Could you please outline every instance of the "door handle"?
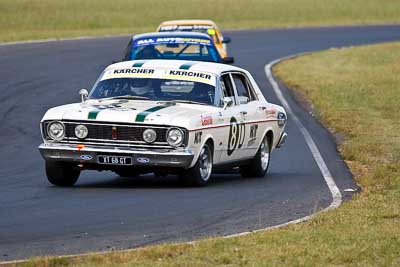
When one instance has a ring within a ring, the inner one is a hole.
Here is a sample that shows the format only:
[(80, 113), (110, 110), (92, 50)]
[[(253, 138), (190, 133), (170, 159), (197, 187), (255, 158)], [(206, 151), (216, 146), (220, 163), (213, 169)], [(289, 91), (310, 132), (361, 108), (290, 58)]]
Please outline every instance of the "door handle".
[(263, 111), (264, 110), (268, 109), (264, 106), (259, 106), (258, 109)]
[(247, 111), (241, 111), (240, 114), (244, 116), (245, 115), (247, 114)]

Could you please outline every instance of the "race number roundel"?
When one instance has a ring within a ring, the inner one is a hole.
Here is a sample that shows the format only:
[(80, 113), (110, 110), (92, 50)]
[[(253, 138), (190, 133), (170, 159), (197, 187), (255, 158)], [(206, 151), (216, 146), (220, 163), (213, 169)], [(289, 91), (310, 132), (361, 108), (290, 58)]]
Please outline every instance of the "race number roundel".
[(245, 124), (242, 124), (238, 123), (235, 117), (231, 117), (230, 122), (230, 128), (228, 142), (228, 148), (227, 152), (228, 156), (232, 155), (236, 148), (241, 148), (244, 142), (245, 136)]

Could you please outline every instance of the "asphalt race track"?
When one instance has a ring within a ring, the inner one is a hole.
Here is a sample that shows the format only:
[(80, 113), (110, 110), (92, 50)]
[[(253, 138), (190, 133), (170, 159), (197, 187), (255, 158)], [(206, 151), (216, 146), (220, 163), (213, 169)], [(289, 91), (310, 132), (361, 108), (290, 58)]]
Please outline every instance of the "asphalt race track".
[[(119, 59), (130, 37), (88, 39), (0, 46), (0, 260), (4, 261), (40, 255), (57, 255), (142, 246), (154, 243), (197, 239), (201, 237), (230, 234), (268, 227), (306, 216), (329, 205), (332, 197), (319, 169), (312, 156), (303, 136), (289, 118), (287, 130), (289, 137), (285, 147), (273, 153), (270, 171), (266, 179), (245, 179), (236, 174), (226, 175), (215, 175), (212, 183), (206, 188), (189, 188), (180, 186), (175, 177), (155, 178), (149, 175), (136, 179), (123, 179), (110, 172), (84, 172), (74, 188), (58, 188), (48, 184), (44, 171), (44, 163), (37, 148), (40, 143), (39, 121), (47, 109), (53, 106), (79, 101), (78, 90), (82, 88), (90, 88), (102, 69), (114, 60)], [(247, 69), (253, 74), (269, 101), (280, 104), (266, 78), (263, 66), (274, 59), (301, 52), (319, 50), (335, 47), (400, 40), (400, 26), (369, 26), (365, 27), (346, 27), (235, 31), (225, 33), (232, 38), (230, 50), (238, 65)], [(311, 134), (345, 199), (352, 197), (344, 189), (357, 187), (345, 165), (338, 155), (332, 136), (311, 116), (297, 105), (285, 89), (284, 94), (293, 110)]]

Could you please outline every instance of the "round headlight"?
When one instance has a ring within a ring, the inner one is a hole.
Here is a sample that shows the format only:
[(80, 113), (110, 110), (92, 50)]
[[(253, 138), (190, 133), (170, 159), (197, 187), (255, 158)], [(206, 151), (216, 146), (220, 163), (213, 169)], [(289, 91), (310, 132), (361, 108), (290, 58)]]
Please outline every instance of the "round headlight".
[(143, 137), (144, 141), (148, 143), (152, 143), (156, 140), (157, 136), (156, 131), (152, 129), (146, 129), (143, 133)]
[(77, 125), (75, 128), (75, 136), (80, 139), (83, 139), (87, 137), (88, 133), (88, 128), (84, 125)]
[(184, 134), (181, 129), (173, 128), (169, 130), (167, 134), (167, 142), (172, 146), (178, 146), (182, 144), (184, 139)]
[(48, 134), (50, 138), (56, 141), (59, 141), (63, 139), (65, 135), (65, 129), (63, 124), (59, 122), (53, 122), (48, 125), (47, 130)]
[(283, 127), (285, 125), (287, 118), (285, 113), (281, 112), (279, 112), (277, 116), (278, 125), (279, 127)]

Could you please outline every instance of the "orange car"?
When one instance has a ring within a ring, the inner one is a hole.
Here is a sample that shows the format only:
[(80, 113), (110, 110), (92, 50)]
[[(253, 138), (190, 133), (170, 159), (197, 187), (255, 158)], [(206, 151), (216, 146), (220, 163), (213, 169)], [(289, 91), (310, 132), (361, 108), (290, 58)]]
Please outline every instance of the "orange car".
[(226, 58), (228, 57), (226, 44), (231, 41), (229, 37), (223, 37), (218, 27), (213, 21), (209, 20), (174, 20), (170, 21), (164, 21), (158, 26), (157, 31), (161, 32), (172, 31), (193, 31), (197, 32), (206, 33), (211, 36), (217, 49), (219, 53), (222, 58)]

